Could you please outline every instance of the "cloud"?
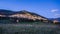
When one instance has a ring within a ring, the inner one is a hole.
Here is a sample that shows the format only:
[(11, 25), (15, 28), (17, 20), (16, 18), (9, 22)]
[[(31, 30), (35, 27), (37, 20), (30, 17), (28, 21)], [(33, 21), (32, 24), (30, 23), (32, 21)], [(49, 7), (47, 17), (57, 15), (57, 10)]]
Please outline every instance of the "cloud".
[(55, 16), (60, 17), (60, 14), (55, 14)]
[(58, 9), (55, 9), (51, 10), (51, 12), (55, 12), (60, 11)]

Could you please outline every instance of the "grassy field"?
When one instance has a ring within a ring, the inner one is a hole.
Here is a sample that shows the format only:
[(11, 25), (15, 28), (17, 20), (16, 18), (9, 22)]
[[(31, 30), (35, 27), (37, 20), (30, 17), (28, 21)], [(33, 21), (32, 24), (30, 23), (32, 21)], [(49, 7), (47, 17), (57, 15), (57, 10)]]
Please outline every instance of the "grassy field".
[(0, 34), (60, 34), (60, 27), (59, 29), (58, 25), (50, 24), (46, 24), (42, 23), (40, 24), (0, 24)]

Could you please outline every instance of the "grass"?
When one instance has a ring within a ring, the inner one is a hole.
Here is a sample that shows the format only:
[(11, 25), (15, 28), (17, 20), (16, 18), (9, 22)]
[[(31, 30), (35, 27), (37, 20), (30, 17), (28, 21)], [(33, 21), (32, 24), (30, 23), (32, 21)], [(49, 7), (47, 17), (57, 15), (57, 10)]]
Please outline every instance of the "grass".
[(60, 27), (59, 29), (58, 25), (53, 24), (49, 23), (37, 22), (21, 22), (14, 24), (8, 24), (12, 22), (9, 20), (0, 20), (0, 22), (3, 22), (5, 24), (0, 24), (0, 34), (60, 34)]
[(58, 26), (57, 25), (53, 25), (49, 24), (50, 25), (44, 24), (41, 25), (40, 23), (40, 25), (36, 24), (0, 24), (0, 34), (56, 34), (60, 34), (59, 31), (60, 33), (60, 30)]

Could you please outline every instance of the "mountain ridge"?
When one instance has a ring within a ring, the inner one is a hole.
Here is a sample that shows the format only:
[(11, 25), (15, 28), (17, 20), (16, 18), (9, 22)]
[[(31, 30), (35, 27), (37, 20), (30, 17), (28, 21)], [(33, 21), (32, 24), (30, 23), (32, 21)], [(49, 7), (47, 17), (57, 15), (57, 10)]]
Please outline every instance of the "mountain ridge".
[(52, 21), (56, 20), (60, 22), (60, 17), (56, 18), (47, 18)]
[(29, 20), (32, 20), (37, 21), (35, 20), (39, 21), (43, 21), (41, 20), (45, 21), (44, 20), (48, 21), (48, 18), (45, 17), (35, 13), (24, 10), (20, 11), (16, 11), (16, 12), (8, 10), (0, 10), (0, 17), (4, 16), (5, 17), (11, 17), (16, 19), (16, 18), (20, 20), (20, 19), (23, 20), (21, 18)]
[[(11, 10), (4, 10), (4, 9), (0, 9), (0, 13), (2, 15), (24, 14), (24, 13), (28, 13), (32, 15), (41, 16), (42, 18), (44, 16), (38, 15), (38, 14), (31, 12), (25, 10), (17, 11), (16, 12), (15, 11), (11, 11)], [(44, 18), (45, 18), (45, 17)]]
[[(3, 8), (2, 10), (0, 9), (0, 18), (2, 14), (2, 16), (11, 17), (15, 18), (15, 19), (18, 18), (20, 20), (20, 19), (22, 20), (21, 18), (25, 19), (25, 20), (27, 19), (27, 20), (34, 20), (34, 21), (37, 20), (38, 21), (40, 20), (40, 21), (43, 20), (44, 21), (45, 20), (45, 21), (48, 21), (50, 22), (54, 20), (58, 20), (60, 22), (60, 18), (46, 18), (47, 17), (42, 16), (33, 12), (30, 12), (25, 10), (21, 10), (21, 11), (11, 11), (11, 10), (4, 10)], [(40, 19), (41, 19), (41, 20)]]

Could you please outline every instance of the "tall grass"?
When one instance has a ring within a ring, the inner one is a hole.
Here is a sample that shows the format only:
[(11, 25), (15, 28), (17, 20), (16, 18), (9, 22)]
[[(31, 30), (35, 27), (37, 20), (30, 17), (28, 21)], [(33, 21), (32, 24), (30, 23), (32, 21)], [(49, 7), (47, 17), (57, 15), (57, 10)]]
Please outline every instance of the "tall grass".
[(57, 25), (50, 25), (42, 24), (44, 25), (32, 24), (1, 24), (0, 27), (0, 34), (60, 34), (60, 30), (58, 26), (57, 28)]

